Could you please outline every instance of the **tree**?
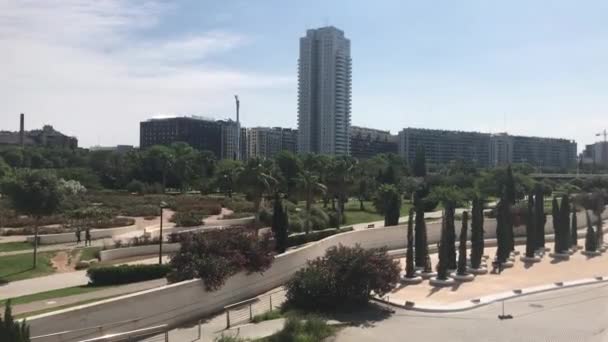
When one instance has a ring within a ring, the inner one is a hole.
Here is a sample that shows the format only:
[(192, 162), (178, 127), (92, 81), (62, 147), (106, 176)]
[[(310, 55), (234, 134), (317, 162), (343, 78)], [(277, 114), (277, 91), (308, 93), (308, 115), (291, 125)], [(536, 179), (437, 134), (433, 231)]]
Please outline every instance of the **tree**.
[(300, 191), (304, 193), (306, 205), (305, 222), (305, 232), (308, 234), (310, 231), (311, 209), (312, 204), (315, 195), (321, 193), (325, 193), (327, 189), (325, 185), (321, 183), (318, 175), (312, 171), (304, 169), (300, 172), (297, 179), (296, 178), (296, 183)]
[(468, 212), (464, 211), (462, 215), (462, 225), (460, 234), (459, 249), (458, 261), (457, 272), (458, 275), (468, 275), (467, 268), (467, 245), (466, 247), (467, 241), (468, 217)]
[(585, 241), (585, 250), (588, 252), (596, 252), (598, 247), (597, 244), (597, 239), (596, 234), (593, 229), (593, 228), (589, 214), (587, 210), (585, 210), (587, 226)]
[(448, 269), (457, 269), (455, 241), (456, 239), (455, 228), (455, 211), (456, 207), (461, 206), (465, 203), (464, 197), (461, 190), (455, 187), (450, 187), (441, 186), (437, 187), (434, 187), (429, 196), (433, 200), (443, 203), (446, 228), (446, 239), (445, 243), (447, 250)]
[(240, 173), (239, 173), (237, 182), (240, 187), (253, 202), (255, 215), (255, 220), (256, 226), (259, 222), (259, 214), (261, 203), (266, 193), (270, 193), (277, 184), (277, 180), (271, 173), (271, 165), (257, 158), (253, 158), (248, 160)]
[(539, 184), (535, 188), (535, 210), (534, 208), (535, 216), (535, 224), (536, 232), (535, 236), (537, 240), (536, 248), (544, 250), (545, 246), (545, 231), (546, 217), (544, 211), (544, 193), (542, 188)]
[(483, 226), (484, 222), (483, 209), (483, 200), (478, 196), (473, 199), (472, 212), (471, 229), (472, 227), (471, 238), (471, 267), (474, 269), (480, 269), (482, 259), (484, 251), (484, 230)]
[(274, 235), (275, 241), (275, 249), (277, 253), (284, 253), (287, 247), (288, 233), (288, 225), (289, 227), (288, 215), (283, 206), (281, 198), (278, 192), (275, 194), (274, 203), (272, 225), (272, 230)]
[(413, 227), (414, 213), (414, 209), (412, 208), (409, 213), (408, 223), (407, 240), (406, 263), (406, 271), (405, 278), (415, 278), (414, 253), (414, 243), (413, 234), (414, 236)]
[(376, 196), (374, 199), (374, 204), (376, 207), (377, 211), (385, 216), (385, 226), (391, 226), (398, 225), (400, 214), (401, 201), (401, 197), (397, 189), (394, 185), (382, 184), (379, 188)]
[(344, 218), (344, 204), (348, 197), (348, 191), (351, 187), (353, 183), (353, 172), (355, 164), (355, 160), (346, 156), (340, 156), (333, 159), (328, 168), (328, 172), (326, 184), (328, 191), (332, 196), (332, 202), (334, 197), (337, 201), (337, 205), (336, 209), (338, 217), (338, 223), (342, 223)]
[(514, 178), (512, 169), (510, 165), (507, 168), (507, 175), (505, 187), (505, 193), (506, 199), (510, 204), (514, 205), (516, 200), (516, 196), (515, 179)]
[(4, 194), (8, 197), (13, 208), (19, 213), (33, 217), (36, 223), (34, 229), (35, 233), (34, 242), (33, 267), (35, 268), (37, 264), (37, 255), (39, 222), (42, 217), (51, 215), (59, 211), (63, 195), (60, 188), (58, 179), (51, 173), (43, 171), (26, 171), (18, 174), (17, 177), (6, 182), (2, 186)]
[(526, 247), (525, 256), (528, 258), (534, 258), (537, 245), (537, 240), (535, 236), (536, 231), (535, 226), (535, 217), (534, 208), (535, 208), (533, 196), (531, 194), (528, 198), (528, 203), (526, 217)]
[(22, 322), (15, 321), (12, 315), (11, 302), (12, 300), (8, 299), (5, 305), (5, 310), (4, 317), (0, 316), (0, 336), (3, 342), (30, 342), (30, 330), (25, 320)]
[(415, 207), (415, 211), (416, 215), (415, 220), (415, 263), (416, 267), (423, 268), (427, 267), (428, 251), (427, 233), (425, 220), (424, 215), (424, 208), (420, 207)]
[(447, 227), (445, 213), (442, 218), (442, 225), (440, 242), (439, 247), (438, 256), (439, 260), (437, 266), (437, 280), (447, 280), (448, 274), (449, 260), (447, 244)]
[(562, 246), (562, 251), (568, 251), (572, 246), (570, 229), (570, 210), (571, 212), (569, 196), (567, 194), (563, 194), (560, 209), (560, 219)]
[(508, 239), (508, 225), (507, 221), (510, 214), (509, 209), (509, 205), (508, 201), (504, 198), (502, 198), (497, 205), (497, 215), (496, 219), (497, 225), (496, 232), (497, 242), (496, 261), (501, 264), (506, 262), (509, 256), (511, 251), (510, 246)]
[(564, 252), (563, 249), (563, 229), (562, 224), (560, 218), (560, 211), (558, 201), (554, 196), (552, 203), (552, 216), (554, 235), (554, 253), (560, 253)]
[(157, 145), (151, 147), (145, 151), (142, 161), (142, 164), (144, 172), (150, 182), (161, 182), (164, 193), (166, 191), (168, 175), (175, 161), (175, 156), (172, 149), (166, 146)]
[(415, 157), (413, 163), (413, 168), (412, 172), (415, 177), (425, 177), (427, 173), (426, 162), (425, 151), (423, 146), (418, 146), (416, 150)]
[(286, 284), (288, 304), (299, 309), (310, 310), (334, 310), (339, 307), (364, 304), (368, 301), (372, 292), (376, 295), (381, 296), (393, 290), (399, 280), (400, 266), (387, 255), (386, 249), (364, 249), (358, 245), (351, 247), (341, 245), (328, 248), (324, 256), (307, 262), (307, 266), (298, 271)]
[(571, 223), (570, 231), (571, 235), (571, 245), (576, 248), (578, 245), (578, 236), (577, 231), (578, 233), (577, 214), (576, 208), (573, 204), (572, 208)]
[(261, 273), (270, 267), (274, 259), (271, 243), (268, 234), (260, 237), (256, 232), (243, 228), (232, 228), (223, 230), (214, 230), (201, 233), (183, 233), (179, 235), (180, 249), (170, 260), (171, 271), (167, 277), (170, 282), (177, 282), (201, 277), (207, 290), (212, 291), (219, 289), (229, 277), (241, 271), (245, 271), (249, 273)]
[(288, 151), (282, 151), (275, 156), (275, 162), (281, 173), (282, 186), (285, 192), (288, 199), (294, 198), (297, 187), (297, 179), (298, 175), (302, 168), (301, 163), (297, 156), (292, 153)]

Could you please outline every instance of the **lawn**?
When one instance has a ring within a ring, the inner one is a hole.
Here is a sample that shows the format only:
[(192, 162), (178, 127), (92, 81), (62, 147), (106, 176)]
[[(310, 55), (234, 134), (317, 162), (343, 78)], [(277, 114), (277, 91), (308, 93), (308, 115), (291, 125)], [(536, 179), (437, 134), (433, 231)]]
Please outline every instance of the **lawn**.
[(76, 303), (68, 304), (61, 306), (53, 307), (39, 310), (20, 314), (16, 315), (15, 318), (19, 319), (38, 315), (50, 312), (62, 310), (64, 309), (82, 305), (100, 301), (105, 300), (111, 298), (118, 297), (116, 296), (108, 296), (106, 297), (98, 298), (81, 301)]
[(97, 258), (97, 253), (103, 249), (100, 247), (86, 247), (81, 250), (81, 255), (80, 260), (88, 260)]
[[(11, 299), (12, 306), (25, 304), (43, 300), (59, 298), (88, 293), (101, 290), (112, 287), (113, 286), (91, 286), (85, 285), (54, 290), (23, 296)], [(4, 306), (7, 300), (0, 300), (0, 307)]]
[(0, 257), (0, 283), (20, 280), (42, 276), (54, 273), (54, 269), (51, 264), (50, 260), (56, 252), (46, 252), (44, 253), (38, 253), (38, 260), (36, 269), (32, 268), (32, 260), (33, 256), (29, 253)]
[(8, 242), (6, 243), (0, 243), (0, 252), (9, 252), (33, 249), (33, 245), (27, 242)]
[[(365, 210), (363, 211), (360, 210), (360, 204), (358, 200), (352, 199), (345, 205), (346, 221), (346, 225), (350, 225), (369, 222), (380, 221), (384, 220), (384, 216), (376, 212), (374, 205), (371, 201), (365, 201), (363, 202)], [(408, 201), (402, 201), (400, 212), (400, 216), (407, 216), (411, 207), (411, 203)]]

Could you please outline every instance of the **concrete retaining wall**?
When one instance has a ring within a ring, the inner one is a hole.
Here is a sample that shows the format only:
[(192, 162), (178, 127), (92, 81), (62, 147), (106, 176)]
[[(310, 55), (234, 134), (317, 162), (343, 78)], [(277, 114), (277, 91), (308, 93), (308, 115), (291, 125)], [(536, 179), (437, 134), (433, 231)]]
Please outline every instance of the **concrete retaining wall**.
[[(338, 234), (281, 255), (277, 256), (271, 268), (262, 274), (250, 274), (240, 273), (228, 279), (226, 283), (219, 291), (207, 292), (200, 280), (192, 280), (86, 305), (28, 318), (32, 336), (37, 336), (59, 332), (68, 329), (85, 329), (78, 332), (68, 333), (40, 338), (34, 341), (73, 341), (96, 336), (110, 332), (128, 331), (161, 324), (176, 325), (219, 311), (226, 305), (255, 296), (284, 284), (296, 271), (305, 265), (306, 261), (323, 255), (328, 247), (340, 244), (351, 246), (358, 244), (365, 248), (386, 247), (391, 250), (405, 247), (406, 225), (392, 227), (355, 231)], [(435, 244), (439, 238), (438, 234), (429, 235), (429, 244)], [(486, 237), (492, 238), (494, 234), (486, 225)], [(99, 326), (108, 326), (114, 324), (104, 329), (93, 328)], [(429, 230), (436, 230), (432, 223)], [(550, 218), (546, 226), (552, 225)], [(585, 220), (578, 220), (583, 224)]]
[[(91, 236), (93, 240), (107, 238), (111, 238), (114, 236), (138, 230), (136, 223), (134, 225), (122, 227), (115, 228), (99, 229), (95, 229), (91, 230)], [(51, 234), (39, 235), (39, 243), (43, 245), (50, 244), (66, 243), (71, 242), (76, 242), (76, 237), (75, 232), (70, 232), (71, 233)], [(29, 236), (26, 238), (28, 242), (34, 242), (34, 236)], [(82, 232), (81, 235), (83, 242), (85, 237), (85, 232)]]
[[(156, 245), (150, 245), (130, 247), (118, 248), (100, 251), (100, 261), (106, 261), (129, 258), (134, 257), (141, 256), (158, 255), (159, 245), (155, 244)], [(163, 243), (163, 253), (171, 253), (179, 251), (180, 245), (179, 243)]]

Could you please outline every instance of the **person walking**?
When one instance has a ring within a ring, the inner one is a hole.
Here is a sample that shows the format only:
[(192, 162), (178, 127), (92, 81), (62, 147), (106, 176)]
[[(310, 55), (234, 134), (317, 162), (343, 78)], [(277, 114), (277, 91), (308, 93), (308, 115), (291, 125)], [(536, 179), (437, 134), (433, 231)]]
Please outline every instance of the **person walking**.
[(91, 244), (91, 239), (90, 228), (87, 227), (85, 233), (85, 246), (90, 246)]
[(77, 245), (79, 245), (81, 241), (81, 228), (79, 227), (77, 227), (75, 232), (77, 241), (76, 240)]

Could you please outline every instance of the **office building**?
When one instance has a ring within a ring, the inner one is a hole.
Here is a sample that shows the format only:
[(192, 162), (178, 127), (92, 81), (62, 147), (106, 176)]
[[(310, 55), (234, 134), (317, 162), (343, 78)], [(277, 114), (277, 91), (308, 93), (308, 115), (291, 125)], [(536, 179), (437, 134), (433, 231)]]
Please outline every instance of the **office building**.
[(596, 143), (588, 145), (587, 144), (582, 154), (582, 159), (583, 163), (588, 164), (592, 164), (604, 166), (608, 166), (608, 142), (596, 142)]
[(398, 151), (398, 137), (395, 135), (391, 135), (389, 131), (386, 131), (363, 127), (351, 126), (350, 133), (350, 143), (351, 155), (359, 159), (367, 159), (379, 154), (388, 153), (392, 153), (396, 154)]
[(140, 147), (143, 149), (156, 145), (169, 145), (175, 142), (183, 142), (187, 143), (195, 149), (211, 151), (218, 158), (222, 158), (222, 127), (217, 121), (194, 116), (192, 117), (178, 117), (155, 119), (151, 119), (140, 123)]
[(248, 129), (247, 138), (247, 142), (248, 158), (271, 158), (275, 156), (280, 152), (285, 150), (293, 153), (297, 153), (297, 137), (298, 131), (293, 129), (277, 127), (257, 127)]
[(301, 153), (319, 153), (331, 155), (350, 155), (351, 88), (351, 66), (350, 41), (345, 37), (344, 32), (334, 27), (325, 27), (308, 30), (305, 37), (300, 39), (300, 52), (298, 74), (298, 148)]
[[(217, 122), (220, 127), (221, 133), (221, 138), (220, 159), (229, 159), (244, 160), (246, 155), (246, 129), (241, 127), (239, 123), (230, 119), (226, 120), (218, 120)], [(240, 144), (240, 149), (237, 149), (237, 144)], [(238, 137), (239, 133), (241, 137)]]
[(480, 167), (488, 167), (503, 166), (515, 163), (527, 163), (535, 167), (540, 171), (555, 171), (564, 170), (575, 165), (577, 147), (576, 142), (564, 139), (518, 136), (509, 135), (505, 133), (497, 134), (490, 134), (475, 132), (469, 132), (406, 128), (399, 133), (399, 154), (411, 163), (414, 158), (418, 145), (424, 148), (427, 162), (432, 165), (443, 165), (456, 160), (462, 160), (471, 162)]
[(38, 129), (27, 131), (25, 129), (25, 118), (24, 114), (20, 114), (20, 128), (18, 132), (12, 131), (0, 131), (0, 145), (27, 146), (49, 147), (58, 148), (65, 148), (74, 149), (78, 147), (78, 140), (76, 137), (68, 136), (56, 130), (50, 125), (44, 125), (42, 129)]

